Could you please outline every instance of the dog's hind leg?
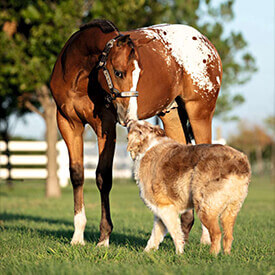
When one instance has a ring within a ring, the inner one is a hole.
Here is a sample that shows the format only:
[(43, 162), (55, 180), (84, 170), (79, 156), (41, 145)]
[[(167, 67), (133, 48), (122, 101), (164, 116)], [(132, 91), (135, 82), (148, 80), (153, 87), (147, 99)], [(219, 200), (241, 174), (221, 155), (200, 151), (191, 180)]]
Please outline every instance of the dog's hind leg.
[(172, 205), (164, 207), (158, 208), (158, 212), (157, 213), (159, 217), (162, 221), (166, 227), (172, 238), (174, 242), (176, 249), (176, 253), (178, 254), (182, 254), (184, 249), (184, 234), (181, 228), (181, 225), (179, 217), (179, 213), (178, 213), (173, 205)]
[(206, 213), (202, 211), (198, 211), (197, 213), (202, 223), (208, 230), (210, 234), (211, 242), (210, 253), (216, 255), (220, 252), (221, 244), (221, 231), (219, 226), (218, 217), (219, 219), (218, 214), (216, 215), (212, 215), (208, 213)]
[(156, 216), (154, 218), (154, 224), (150, 238), (147, 243), (147, 246), (145, 247), (145, 251), (148, 252), (153, 249), (157, 250), (159, 246), (159, 245), (163, 240), (167, 232), (166, 228), (162, 221)]
[(224, 253), (226, 254), (230, 254), (232, 243), (234, 238), (233, 237), (233, 229), (237, 215), (240, 209), (241, 205), (239, 202), (235, 202), (228, 205), (227, 207), (221, 215), (221, 224), (223, 228), (223, 245)]

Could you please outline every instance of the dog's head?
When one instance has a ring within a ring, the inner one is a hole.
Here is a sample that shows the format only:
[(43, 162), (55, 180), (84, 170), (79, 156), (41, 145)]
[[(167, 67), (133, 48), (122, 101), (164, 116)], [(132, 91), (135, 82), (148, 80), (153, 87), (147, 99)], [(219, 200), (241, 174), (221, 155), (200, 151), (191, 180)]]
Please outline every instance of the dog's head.
[(155, 126), (145, 121), (139, 121), (133, 120), (128, 123), (127, 127), (128, 131), (128, 142), (127, 151), (129, 151), (133, 160), (135, 160), (138, 155), (144, 153), (147, 148), (149, 147), (152, 140), (153, 139), (157, 137), (164, 137), (165, 135), (165, 131), (158, 126)]

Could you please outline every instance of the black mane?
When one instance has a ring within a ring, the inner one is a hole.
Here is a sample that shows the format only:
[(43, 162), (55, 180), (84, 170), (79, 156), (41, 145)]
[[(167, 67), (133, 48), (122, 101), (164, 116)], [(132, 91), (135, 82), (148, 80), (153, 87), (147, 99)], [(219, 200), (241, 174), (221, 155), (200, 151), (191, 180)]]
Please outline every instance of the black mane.
[(82, 25), (80, 27), (80, 31), (93, 27), (99, 27), (103, 33), (109, 33), (115, 31), (119, 31), (117, 27), (111, 21), (104, 19), (95, 19), (90, 22)]

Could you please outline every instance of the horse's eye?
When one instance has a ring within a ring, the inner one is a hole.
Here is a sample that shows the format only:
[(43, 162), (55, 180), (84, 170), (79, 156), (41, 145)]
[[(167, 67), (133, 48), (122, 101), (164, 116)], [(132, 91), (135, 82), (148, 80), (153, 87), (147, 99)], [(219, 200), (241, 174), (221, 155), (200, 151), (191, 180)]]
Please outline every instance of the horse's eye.
[(123, 78), (123, 73), (120, 71), (114, 70), (114, 72), (115, 76), (119, 78)]

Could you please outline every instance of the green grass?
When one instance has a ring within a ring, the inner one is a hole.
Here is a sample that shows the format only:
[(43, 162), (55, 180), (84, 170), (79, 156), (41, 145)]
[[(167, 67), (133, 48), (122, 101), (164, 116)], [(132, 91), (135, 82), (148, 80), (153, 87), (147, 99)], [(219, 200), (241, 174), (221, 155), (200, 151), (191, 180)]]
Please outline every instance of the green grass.
[(100, 207), (99, 194), (94, 183), (85, 182), (85, 197), (87, 224), (85, 235), (86, 245), (71, 247), (70, 242), (73, 232), (73, 202), (71, 186), (63, 190), (61, 199), (44, 199), (44, 186), (40, 183), (16, 183), (13, 189), (9, 190), (5, 185), (1, 184), (0, 219), (0, 274), (275, 274), (274, 240), (275, 208), (274, 188), (269, 179), (265, 178), (253, 178), (247, 198), (238, 216), (235, 227), (232, 253), (229, 257), (221, 254), (216, 257), (210, 255), (208, 246), (200, 245), (199, 241), (201, 232), (200, 224), (197, 218), (190, 235), (190, 239), (183, 255), (175, 255), (173, 243), (170, 237), (166, 237), (159, 250), (148, 254), (143, 251), (151, 232), (153, 220), (152, 214), (143, 204), (138, 195), (138, 187), (131, 181), (115, 181), (111, 194), (111, 206), (114, 229), (110, 239), (110, 245), (109, 249), (95, 247), (99, 236)]

